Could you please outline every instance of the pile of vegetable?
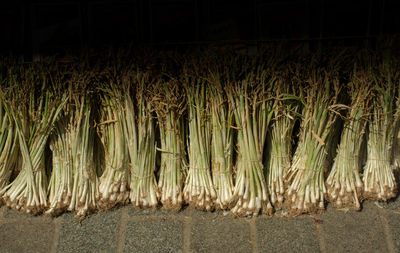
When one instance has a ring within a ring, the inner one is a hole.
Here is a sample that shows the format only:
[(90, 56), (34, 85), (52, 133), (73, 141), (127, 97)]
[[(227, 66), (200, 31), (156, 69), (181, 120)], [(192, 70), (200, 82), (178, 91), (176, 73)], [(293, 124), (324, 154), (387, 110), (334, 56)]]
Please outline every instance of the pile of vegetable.
[(146, 51), (98, 55), (96, 59), (83, 57), (74, 62), (62, 63), (49, 62), (22, 64), (3, 58), (0, 73), (0, 202), (8, 207), (28, 213), (58, 215), (68, 210), (81, 216), (131, 203), (136, 208), (163, 208), (178, 211), (188, 205), (204, 211), (223, 210), (238, 216), (255, 216), (283, 209), (290, 215), (321, 212), (329, 201), (338, 208), (352, 208), (359, 210), (364, 199), (386, 201), (398, 195), (394, 149), (400, 126), (400, 78), (398, 58), (389, 51), (334, 52), (320, 49), (312, 53), (300, 49), (284, 53), (271, 46), (262, 50), (256, 55), (245, 55), (232, 52), (218, 53), (209, 49), (202, 52), (187, 53), (171, 52), (155, 54)]

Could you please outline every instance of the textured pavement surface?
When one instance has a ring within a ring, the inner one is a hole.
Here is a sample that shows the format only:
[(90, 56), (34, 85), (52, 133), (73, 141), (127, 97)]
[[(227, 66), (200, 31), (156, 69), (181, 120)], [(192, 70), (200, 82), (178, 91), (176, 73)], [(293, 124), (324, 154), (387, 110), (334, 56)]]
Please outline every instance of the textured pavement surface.
[(386, 204), (369, 201), (364, 202), (362, 211), (358, 212), (350, 210), (337, 210), (329, 205), (324, 213), (317, 215), (304, 215), (293, 218), (274, 216), (261, 216), (254, 218), (237, 218), (218, 212), (202, 212), (189, 207), (178, 213), (174, 212), (145, 210), (139, 211), (130, 206), (94, 214), (81, 222), (70, 213), (66, 213), (56, 218), (41, 216), (34, 217), (16, 212), (5, 207), (0, 207), (0, 252), (190, 252), (400, 252), (400, 197)]

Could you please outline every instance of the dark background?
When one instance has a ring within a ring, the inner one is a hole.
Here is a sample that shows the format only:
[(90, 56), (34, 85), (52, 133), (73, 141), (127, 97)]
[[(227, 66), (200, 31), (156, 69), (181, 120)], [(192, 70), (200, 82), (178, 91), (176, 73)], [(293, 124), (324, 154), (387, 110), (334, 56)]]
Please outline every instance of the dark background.
[(42, 1), (18, 1), (0, 5), (1, 53), (20, 55), (29, 58), (44, 54), (55, 54), (61, 57), (83, 50), (93, 50), (107, 46), (140, 45), (180, 45), (230, 42), (234, 41), (259, 42), (274, 40), (296, 40), (300, 41), (319, 40), (342, 41), (360, 41), (387, 35), (396, 35), (400, 33), (400, 0), (280, 0), (251, 0), (247, 1), (231, 0), (149, 0), (113, 1), (109, 0), (99, 1)]

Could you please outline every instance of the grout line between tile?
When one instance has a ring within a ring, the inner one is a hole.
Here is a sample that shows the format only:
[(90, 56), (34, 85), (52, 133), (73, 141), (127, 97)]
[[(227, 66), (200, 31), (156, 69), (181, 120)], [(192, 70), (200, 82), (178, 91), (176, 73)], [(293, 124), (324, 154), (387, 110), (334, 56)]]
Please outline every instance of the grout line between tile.
[(395, 247), (393, 241), (392, 234), (391, 234), (387, 219), (385, 215), (384, 215), (381, 210), (379, 213), (380, 213), (381, 222), (383, 226), (385, 236), (388, 249), (388, 250), (390, 253), (394, 253), (396, 252)]
[(123, 251), (125, 240), (126, 232), (127, 220), (128, 222), (127, 208), (123, 208), (121, 211), (120, 225), (119, 230), (117, 241), (118, 242), (117, 247), (117, 251), (118, 253), (122, 253)]
[(185, 214), (183, 221), (183, 252), (186, 253), (190, 252), (191, 233), (192, 225), (192, 218), (193, 210), (190, 210), (189, 209), (187, 217)]
[(53, 242), (51, 246), (51, 251), (49, 252), (55, 253), (57, 252), (57, 248), (61, 231), (61, 225), (63, 217), (64, 216), (59, 216), (61, 217), (54, 218), (54, 233)]
[(253, 253), (257, 253), (259, 252), (258, 243), (258, 237), (256, 225), (255, 219), (258, 217), (254, 217), (249, 220), (250, 235), (250, 239), (252, 247), (252, 251)]
[(320, 250), (321, 253), (327, 253), (325, 240), (323, 234), (323, 229), (322, 229), (320, 224), (316, 223), (315, 224), (315, 232), (318, 239)]

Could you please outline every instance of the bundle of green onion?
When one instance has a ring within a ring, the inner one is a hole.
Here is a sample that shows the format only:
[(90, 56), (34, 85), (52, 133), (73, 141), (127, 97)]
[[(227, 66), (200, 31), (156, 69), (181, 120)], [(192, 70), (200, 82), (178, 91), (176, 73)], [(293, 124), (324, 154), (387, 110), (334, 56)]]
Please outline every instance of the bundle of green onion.
[(71, 120), (72, 127), (71, 132), (71, 148), (73, 168), (73, 179), (74, 181), (71, 202), (68, 208), (69, 211), (76, 210), (78, 216), (83, 216), (92, 211), (97, 207), (96, 200), (98, 193), (98, 180), (94, 160), (94, 134), (91, 103), (88, 95), (83, 94), (74, 99), (74, 107), (73, 116)]
[(119, 83), (117, 84), (108, 84), (108, 87), (103, 88), (103, 94), (101, 98), (101, 107), (100, 111), (101, 117), (101, 121), (98, 125), (101, 141), (104, 148), (105, 159), (105, 168), (102, 175), (99, 180), (99, 197), (98, 204), (100, 208), (108, 209), (120, 204), (124, 204), (128, 201), (129, 195), (129, 189), (128, 185), (130, 180), (129, 175), (129, 169), (128, 165), (129, 161), (128, 153), (122, 122), (124, 116), (123, 109), (119, 100), (121, 95), (117, 85), (122, 85)]
[(350, 99), (347, 116), (342, 118), (345, 120), (342, 134), (336, 157), (331, 170), (326, 180), (327, 190), (327, 198), (333, 205), (339, 208), (347, 207), (351, 207), (357, 210), (360, 210), (360, 202), (362, 195), (362, 190), (363, 186), (360, 175), (361, 167), (361, 154), (367, 120), (366, 116), (369, 110), (369, 100), (371, 93), (371, 87), (372, 79), (371, 74), (367, 71), (357, 71), (356, 69), (347, 88), (348, 95)]
[[(125, 138), (127, 142), (128, 152), (130, 160), (130, 184), (129, 182), (131, 204), (138, 208), (145, 208), (147, 207), (156, 208), (158, 204), (158, 196), (157, 185), (155, 176), (156, 156), (155, 130), (153, 117), (152, 113), (153, 109), (153, 105), (150, 99), (148, 88), (151, 87), (154, 80), (150, 78), (150, 73), (138, 71), (134, 72), (130, 72), (124, 77), (123, 86), (125, 90), (123, 97), (123, 113), (122, 120)], [(132, 91), (133, 91), (137, 98), (133, 101)]]
[(276, 208), (280, 208), (283, 203), (285, 190), (284, 177), (291, 165), (293, 140), (292, 138), (294, 126), (299, 115), (300, 106), (298, 102), (299, 98), (295, 94), (296, 84), (294, 81), (292, 84), (287, 76), (281, 76), (276, 80), (275, 91), (276, 98), (273, 107), (274, 115), (270, 129), (269, 150), (269, 159), (267, 163), (267, 183), (272, 205)]
[(183, 202), (183, 181), (185, 170), (186, 169), (184, 139), (185, 130), (183, 117), (186, 106), (185, 94), (182, 88), (176, 80), (167, 80), (154, 86), (153, 102), (157, 116), (160, 133), (161, 148), (157, 149), (161, 152), (161, 164), (158, 185), (158, 190), (160, 194), (160, 198), (163, 208), (177, 210), (181, 209)]
[(211, 160), (211, 126), (208, 101), (209, 93), (204, 80), (185, 74), (185, 80), (189, 119), (188, 125), (189, 125), (188, 151), (189, 157), (189, 170), (186, 178), (184, 190), (184, 198), (186, 202), (200, 210), (212, 210), (214, 207), (214, 202), (216, 198), (216, 194), (211, 176), (210, 164)]
[(367, 198), (385, 201), (396, 196), (397, 190), (397, 186), (393, 170), (394, 169), (391, 163), (392, 159), (392, 150), (395, 139), (397, 136), (399, 126), (396, 117), (396, 98), (399, 85), (398, 70), (394, 64), (393, 59), (385, 55), (382, 62), (378, 62), (378, 70), (375, 74), (374, 79), (371, 116), (370, 114), (369, 123), (367, 147), (367, 161), (364, 167), (363, 179), (364, 185), (364, 197)]
[[(22, 157), (21, 171), (13, 181), (1, 190), (0, 194), (9, 207), (29, 213), (37, 214), (43, 210), (47, 205), (47, 180), (45, 164), (45, 150), (47, 141), (55, 122), (65, 103), (66, 99), (65, 95), (61, 97), (52, 92), (49, 73), (39, 66), (35, 67), (25, 67), (21, 66), (19, 70), (11, 75), (8, 80), (12, 90), (7, 99), (3, 98), (5, 109), (10, 118), (14, 119), (16, 132)], [(18, 87), (24, 87), (26, 93), (22, 92)]]
[(84, 216), (97, 208), (96, 199), (98, 192), (98, 180), (94, 160), (94, 137), (92, 103), (90, 92), (90, 87), (93, 75), (87, 69), (80, 66), (76, 66), (72, 70), (65, 73), (68, 78), (65, 83), (59, 83), (59, 86), (65, 87), (62, 92), (69, 97), (67, 103), (60, 118), (56, 123), (55, 130), (50, 142), (50, 147), (52, 151), (52, 172), (48, 189), (49, 199), (49, 208), (46, 213), (56, 215), (66, 209), (70, 211), (76, 211), (78, 216)]
[(260, 211), (268, 214), (272, 212), (272, 206), (269, 200), (268, 191), (264, 175), (263, 156), (263, 151), (269, 124), (271, 120), (273, 112), (272, 108), (273, 100), (271, 95), (273, 79), (267, 75), (267, 71), (262, 65), (258, 65), (252, 72), (246, 74), (245, 78), (237, 83), (227, 88), (227, 95), (233, 109), (238, 133), (238, 158), (236, 174), (236, 180), (233, 195), (234, 206), (230, 211), (235, 215), (258, 215)]
[(211, 162), (212, 174), (214, 186), (217, 196), (215, 203), (216, 208), (224, 210), (229, 208), (232, 202), (234, 184), (233, 179), (233, 130), (232, 126), (234, 122), (233, 111), (227, 99), (222, 82), (224, 81), (220, 73), (216, 72), (211, 72), (208, 77), (209, 84), (209, 93), (211, 97), (210, 101), (211, 123), (212, 130), (211, 151)]
[(285, 180), (288, 187), (286, 200), (291, 213), (295, 213), (314, 212), (324, 208), (324, 198), (326, 191), (324, 180), (324, 173), (327, 169), (328, 163), (328, 155), (334, 145), (333, 137), (334, 137), (338, 128), (335, 126), (338, 110), (343, 109), (342, 105), (337, 104), (339, 92), (339, 82), (333, 70), (319, 68), (312, 70), (305, 93), (306, 93), (302, 117), (299, 142), (293, 158), (292, 165), (285, 176)]
[(20, 165), (18, 161), (19, 153), (18, 140), (18, 136), (16, 132), (15, 124), (13, 118), (7, 113), (5, 109), (4, 94), (2, 94), (0, 98), (0, 154), (0, 191), (9, 184), (9, 182), (11, 175), (14, 170), (19, 169)]

